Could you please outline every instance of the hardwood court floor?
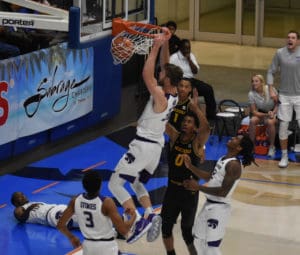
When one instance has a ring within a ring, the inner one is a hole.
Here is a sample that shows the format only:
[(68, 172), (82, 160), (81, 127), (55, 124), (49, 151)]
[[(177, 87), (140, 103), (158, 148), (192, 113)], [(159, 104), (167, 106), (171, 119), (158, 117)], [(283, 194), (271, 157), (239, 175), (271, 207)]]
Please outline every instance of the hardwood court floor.
[[(223, 255), (281, 255), (285, 254), (292, 255), (300, 254), (300, 164), (291, 162), (287, 170), (281, 170), (276, 166), (279, 161), (256, 159), (260, 167), (252, 166), (245, 169), (241, 180), (233, 197), (232, 205), (233, 211), (222, 246)], [(201, 65), (210, 66), (214, 68), (210, 73), (199, 72), (215, 86), (217, 84), (216, 88), (217, 100), (229, 90), (232, 97), (244, 100), (249, 87), (251, 74), (257, 70), (265, 71), (271, 60), (275, 49), (212, 43), (193, 42), (192, 49)], [(96, 129), (90, 130), (89, 134), (81, 134), (67, 139), (60, 145), (29, 153), (25, 157), (2, 165), (2, 171), (12, 172), (40, 159), (93, 139), (99, 136), (125, 126), (124, 124), (136, 120), (134, 91), (134, 87), (132, 92), (123, 96), (121, 114), (112, 120), (102, 124)], [(145, 237), (130, 246), (119, 240), (121, 250), (141, 255), (164, 255), (165, 253), (161, 237), (153, 243), (147, 243)], [(180, 218), (174, 229), (176, 254), (185, 255), (189, 254), (182, 239), (179, 227)], [(0, 237), (0, 241), (1, 254), (5, 254), (5, 248), (9, 245), (1, 241), (5, 236), (9, 236), (10, 231)], [(47, 239), (46, 235), (40, 230), (37, 240), (42, 238)], [(57, 243), (48, 244), (59, 246), (60, 242), (66, 241), (60, 237)], [(1, 191), (7, 193), (8, 188), (17, 189), (6, 185)], [(204, 196), (200, 195), (199, 209), (204, 201)], [(216, 153), (210, 152), (207, 156), (209, 160)], [(14, 223), (11, 217), (6, 216), (9, 223)], [(237, 73), (241, 68), (243, 72), (238, 76)], [(219, 149), (219, 144), (214, 144), (215, 149)], [(97, 161), (104, 159), (98, 155)], [(17, 238), (12, 231), (12, 239)], [(26, 254), (20, 251), (14, 254)], [(20, 240), (24, 240), (23, 236), (19, 236)], [(244, 86), (243, 90), (237, 89)], [(202, 71), (208, 70), (203, 67)], [(82, 167), (91, 165), (87, 164)], [(4, 225), (4, 221), (0, 224)], [(55, 255), (59, 253), (60, 249)]]
[[(285, 254), (292, 255), (296, 255), (300, 254), (300, 219), (299, 215), (300, 209), (300, 163), (290, 163), (288, 169), (284, 170), (280, 170), (277, 166), (278, 161), (266, 160), (257, 160), (259, 167), (254, 166), (247, 167), (244, 171), (240, 182), (234, 194), (232, 204), (232, 214), (222, 246), (222, 255), (281, 255)], [(120, 242), (120, 247), (126, 249), (126, 251), (143, 255), (166, 254), (162, 242), (161, 237), (153, 243), (147, 243), (144, 237), (141, 240), (129, 246), (125, 242)], [(184, 255), (188, 254), (187, 250), (181, 236), (179, 220), (174, 229), (175, 246), (177, 254)], [(201, 194), (199, 204), (199, 209), (203, 204), (205, 198)]]

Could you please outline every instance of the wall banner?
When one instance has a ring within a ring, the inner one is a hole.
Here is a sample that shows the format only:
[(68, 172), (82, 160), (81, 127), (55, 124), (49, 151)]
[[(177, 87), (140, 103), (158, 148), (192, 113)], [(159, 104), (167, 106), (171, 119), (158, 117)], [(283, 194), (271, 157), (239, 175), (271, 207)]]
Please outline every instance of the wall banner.
[(31, 135), (57, 126), (78, 118), (92, 111), (93, 107), (93, 48), (79, 49), (68, 49), (66, 44), (61, 44), (49, 48), (5, 60), (0, 61), (0, 145), (15, 140), (20, 137)]

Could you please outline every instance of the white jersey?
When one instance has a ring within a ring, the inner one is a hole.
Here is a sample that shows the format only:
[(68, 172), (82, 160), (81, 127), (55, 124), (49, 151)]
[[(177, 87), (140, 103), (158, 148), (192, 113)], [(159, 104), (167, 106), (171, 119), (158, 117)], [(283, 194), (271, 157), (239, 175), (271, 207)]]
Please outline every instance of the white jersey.
[(82, 233), (85, 239), (97, 240), (104, 239), (109, 239), (114, 237), (113, 226), (110, 218), (102, 214), (102, 209), (103, 199), (98, 196), (92, 199), (85, 198), (85, 194), (80, 194), (75, 201), (75, 214), (77, 217), (79, 226)]
[(23, 205), (22, 208), (26, 209), (33, 204), (39, 204), (38, 206), (30, 211), (28, 219), (25, 221), (28, 223), (47, 225), (54, 227), (56, 227), (58, 221), (63, 212), (67, 207), (66, 205), (48, 204), (41, 202), (30, 202)]
[[(218, 187), (222, 186), (223, 181), (226, 174), (226, 167), (227, 163), (233, 160), (237, 160), (237, 158), (236, 157), (224, 159), (223, 160), (223, 157), (218, 160), (214, 169), (211, 177), (207, 184), (208, 187)], [(230, 203), (232, 194), (234, 191), (237, 184), (239, 180), (236, 180), (231, 189), (228, 193), (226, 197), (217, 196), (206, 194), (205, 193), (206, 198), (213, 201), (226, 203)]]
[(137, 135), (144, 138), (157, 142), (162, 146), (164, 146), (164, 137), (165, 127), (168, 120), (173, 109), (176, 105), (178, 101), (178, 97), (170, 94), (167, 94), (168, 103), (167, 107), (164, 112), (158, 113), (154, 112), (153, 109), (154, 101), (151, 95), (150, 98), (141, 116), (138, 121), (137, 131)]

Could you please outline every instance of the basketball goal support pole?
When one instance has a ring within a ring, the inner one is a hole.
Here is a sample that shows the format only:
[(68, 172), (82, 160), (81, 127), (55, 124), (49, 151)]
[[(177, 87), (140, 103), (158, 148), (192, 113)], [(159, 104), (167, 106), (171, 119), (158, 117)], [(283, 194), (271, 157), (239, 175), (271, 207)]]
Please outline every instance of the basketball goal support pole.
[(74, 7), (74, 6), (70, 8), (69, 17), (69, 41), (68, 46), (71, 48), (80, 48), (80, 8), (78, 7)]

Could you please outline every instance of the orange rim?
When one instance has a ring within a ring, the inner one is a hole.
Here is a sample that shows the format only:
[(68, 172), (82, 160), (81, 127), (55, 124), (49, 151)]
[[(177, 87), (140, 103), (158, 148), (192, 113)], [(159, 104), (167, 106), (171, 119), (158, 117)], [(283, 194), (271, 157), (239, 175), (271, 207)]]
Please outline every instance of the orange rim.
[(145, 33), (143, 32), (137, 31), (131, 28), (131, 26), (135, 26), (143, 28), (160, 30), (161, 28), (162, 27), (151, 24), (143, 23), (128, 21), (124, 20), (120, 18), (114, 18), (113, 20), (112, 31), (112, 35), (115, 36), (123, 31), (126, 31), (131, 34), (140, 35), (153, 38), (154, 36), (154, 34)]

